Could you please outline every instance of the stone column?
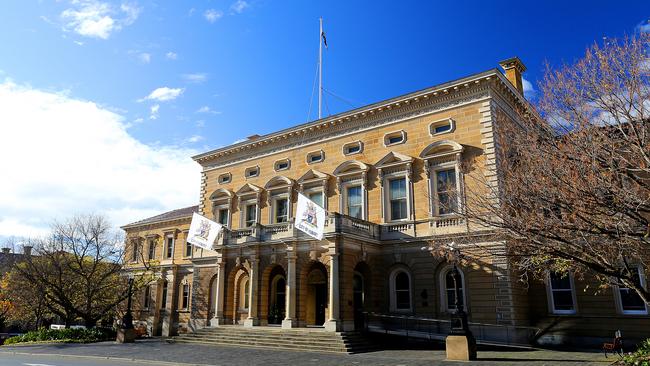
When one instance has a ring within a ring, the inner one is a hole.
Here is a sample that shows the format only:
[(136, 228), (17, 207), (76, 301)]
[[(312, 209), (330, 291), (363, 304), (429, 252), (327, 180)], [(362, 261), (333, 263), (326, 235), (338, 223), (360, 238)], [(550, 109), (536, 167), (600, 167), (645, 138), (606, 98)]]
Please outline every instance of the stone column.
[(258, 312), (258, 276), (259, 260), (256, 258), (251, 258), (251, 262), (249, 274), (249, 279), (250, 283), (249, 288), (249, 314), (247, 319), (245, 320), (244, 325), (246, 327), (251, 327), (259, 325)]
[(325, 329), (329, 331), (339, 331), (339, 305), (340, 301), (339, 296), (339, 253), (336, 252), (336, 246), (330, 248), (329, 289), (329, 318), (325, 324)]
[(223, 315), (224, 311), (225, 287), (225, 264), (220, 258), (217, 263), (217, 275), (214, 298), (214, 304), (215, 308), (213, 317), (210, 322), (210, 325), (214, 327), (224, 324), (224, 319)]
[(296, 327), (297, 323), (296, 314), (296, 257), (295, 248), (289, 247), (287, 249), (287, 260), (288, 264), (287, 266), (286, 299), (285, 303), (286, 307), (285, 312), (286, 316), (282, 323), (282, 328), (288, 329)]
[(167, 289), (166, 302), (164, 310), (164, 315), (161, 315), (162, 319), (162, 336), (167, 337), (175, 335), (176, 329), (175, 325), (176, 299), (177, 294), (176, 290), (177, 286), (176, 284), (177, 278), (176, 273), (176, 269), (172, 269), (171, 274), (166, 276), (167, 282)]

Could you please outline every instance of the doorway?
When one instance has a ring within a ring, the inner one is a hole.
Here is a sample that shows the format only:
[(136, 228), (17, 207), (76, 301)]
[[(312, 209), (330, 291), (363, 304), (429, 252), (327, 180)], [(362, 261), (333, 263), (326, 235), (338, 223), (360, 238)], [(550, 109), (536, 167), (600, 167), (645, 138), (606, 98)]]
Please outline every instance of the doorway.
[(284, 269), (280, 266), (275, 266), (269, 275), (267, 320), (269, 325), (279, 325), (285, 317), (286, 307), (285, 309), (286, 299), (286, 279)]
[(359, 273), (355, 271), (353, 278), (353, 295), (354, 317), (354, 322), (355, 330), (359, 330), (364, 328), (364, 288), (364, 283), (363, 276)]
[(325, 323), (328, 306), (328, 292), (327, 271), (324, 265), (319, 262), (315, 262), (312, 267), (307, 276), (307, 286), (306, 317), (307, 325), (317, 326), (321, 326)]

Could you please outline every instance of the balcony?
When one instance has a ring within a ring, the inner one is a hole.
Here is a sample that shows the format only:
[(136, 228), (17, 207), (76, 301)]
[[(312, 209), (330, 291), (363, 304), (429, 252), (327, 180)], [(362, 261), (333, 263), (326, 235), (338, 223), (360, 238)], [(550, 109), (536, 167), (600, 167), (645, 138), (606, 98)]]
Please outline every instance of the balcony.
[[(424, 220), (404, 221), (392, 223), (378, 224), (336, 213), (331, 213), (326, 219), (324, 232), (325, 236), (336, 234), (345, 234), (349, 236), (372, 241), (413, 239), (418, 238), (427, 238), (433, 236), (461, 233), (467, 230), (466, 220), (460, 216), (436, 217)], [(256, 242), (281, 242), (287, 240), (295, 240), (299, 239), (310, 240), (311, 238), (294, 227), (293, 220), (289, 222), (265, 225), (257, 224), (249, 228), (233, 229), (224, 229), (217, 239), (217, 245), (239, 245)]]

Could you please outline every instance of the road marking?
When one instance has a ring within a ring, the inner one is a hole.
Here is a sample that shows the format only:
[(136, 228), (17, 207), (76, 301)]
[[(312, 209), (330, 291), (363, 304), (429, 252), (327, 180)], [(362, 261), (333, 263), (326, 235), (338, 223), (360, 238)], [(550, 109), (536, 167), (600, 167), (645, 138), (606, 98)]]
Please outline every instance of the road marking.
[(54, 366), (56, 365), (45, 364), (41, 364), (27, 363), (23, 363), (24, 366)]

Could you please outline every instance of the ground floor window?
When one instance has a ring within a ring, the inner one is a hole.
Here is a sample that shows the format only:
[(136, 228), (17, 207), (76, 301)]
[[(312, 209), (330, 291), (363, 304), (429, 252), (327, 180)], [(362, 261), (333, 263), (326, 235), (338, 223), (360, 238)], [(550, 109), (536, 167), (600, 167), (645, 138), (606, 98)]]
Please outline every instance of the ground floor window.
[[(639, 295), (634, 289), (623, 287), (618, 287), (619, 307), (622, 314), (647, 314), (647, 307), (645, 303)], [(635, 276), (635, 282), (645, 287), (645, 280), (643, 276), (642, 270), (639, 266), (633, 269)]]
[(575, 313), (575, 301), (574, 296), (575, 296), (572, 279), (569, 273), (565, 273), (549, 272), (549, 290), (550, 296), (551, 312), (555, 314), (571, 314)]
[(392, 272), (390, 276), (390, 292), (391, 296), (390, 301), (390, 306), (392, 311), (403, 312), (412, 310), (411, 295), (411, 278), (409, 273), (404, 269), (397, 269)]
[(458, 286), (460, 296), (458, 300), (460, 306), (462, 306), (465, 310), (465, 297), (464, 274), (460, 268), (457, 268), (459, 275), (459, 280), (457, 284), (455, 283), (454, 276), (453, 267), (449, 266), (441, 271), (441, 283), (443, 291), (442, 310), (448, 312), (452, 312), (456, 310), (456, 296), (455, 287)]

